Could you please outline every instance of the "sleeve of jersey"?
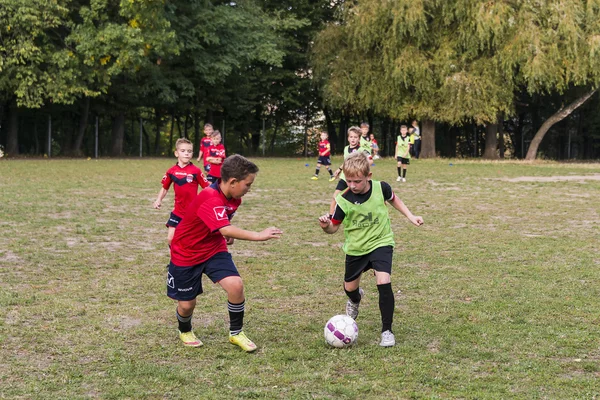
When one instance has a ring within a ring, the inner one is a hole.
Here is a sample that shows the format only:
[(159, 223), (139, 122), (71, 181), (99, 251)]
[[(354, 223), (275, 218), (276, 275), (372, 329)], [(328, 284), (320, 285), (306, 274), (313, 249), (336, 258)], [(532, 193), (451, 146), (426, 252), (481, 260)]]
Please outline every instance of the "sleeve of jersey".
[(344, 211), (340, 207), (336, 205), (336, 207), (333, 216), (331, 217), (331, 221), (333, 225), (340, 225), (343, 221), (345, 217), (345, 215)]
[(172, 182), (169, 172), (167, 171), (163, 177), (161, 183), (163, 188), (168, 190)]
[(197, 178), (199, 184), (203, 189), (209, 186), (210, 186), (211, 183), (207, 180), (203, 173), (199, 170), (198, 169), (197, 176), (196, 174)]
[(213, 199), (207, 199), (197, 210), (196, 214), (205, 224), (211, 232), (215, 232), (224, 227), (230, 225), (230, 223), (226, 208), (218, 198)]
[(395, 195), (392, 188), (387, 182), (382, 181), (380, 182), (382, 191), (384, 198), (387, 202), (392, 202), (394, 199)]

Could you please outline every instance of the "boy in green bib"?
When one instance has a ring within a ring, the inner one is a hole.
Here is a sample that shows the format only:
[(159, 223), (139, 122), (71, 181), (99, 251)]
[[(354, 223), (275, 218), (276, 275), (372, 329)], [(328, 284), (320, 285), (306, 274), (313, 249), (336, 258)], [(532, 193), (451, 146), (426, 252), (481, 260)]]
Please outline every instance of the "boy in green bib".
[(386, 347), (395, 346), (395, 339), (392, 329), (394, 306), (394, 295), (391, 285), (391, 273), (393, 250), (395, 244), (386, 202), (407, 217), (415, 226), (423, 225), (423, 218), (412, 214), (400, 198), (395, 195), (390, 185), (386, 182), (371, 180), (370, 161), (365, 153), (357, 152), (346, 157), (343, 166), (343, 170), (348, 188), (336, 197), (336, 207), (332, 217), (327, 214), (319, 218), (320, 227), (327, 233), (334, 234), (343, 224), (345, 239), (343, 249), (346, 254), (344, 284), (345, 291), (349, 299), (346, 305), (346, 314), (355, 319), (358, 315), (359, 305), (364, 292), (360, 286), (361, 274), (370, 269), (374, 269), (379, 296), (379, 305), (382, 322), (382, 330), (380, 346)]

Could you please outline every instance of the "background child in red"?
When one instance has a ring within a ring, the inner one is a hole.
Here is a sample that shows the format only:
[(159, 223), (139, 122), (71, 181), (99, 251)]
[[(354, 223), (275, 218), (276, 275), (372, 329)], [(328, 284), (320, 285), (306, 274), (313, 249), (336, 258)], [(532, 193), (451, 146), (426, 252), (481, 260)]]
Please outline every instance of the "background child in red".
[(208, 123), (204, 125), (204, 131), (205, 137), (201, 139), (199, 155), (197, 159), (198, 162), (203, 161), (203, 166), (206, 173), (207, 171), (208, 161), (206, 161), (208, 154), (208, 148), (212, 145), (211, 136), (214, 130), (211, 124)]
[(314, 176), (310, 179), (314, 180), (318, 180), (318, 176), (322, 165), (326, 166), (327, 169), (330, 175), (329, 181), (336, 180), (330, 167), (331, 163), (330, 154), (331, 156), (331, 148), (330, 143), (328, 140), (328, 133), (323, 130), (320, 134), (321, 141), (319, 143), (319, 155), (315, 172)]
[(174, 183), (174, 208), (166, 224), (168, 228), (168, 242), (170, 246), (176, 228), (180, 221), (187, 206), (194, 198), (197, 194), (199, 184), (203, 189), (211, 184), (206, 179), (198, 167), (191, 163), (191, 159), (193, 155), (193, 145), (188, 139), (182, 138), (177, 140), (174, 154), (177, 158), (177, 163), (166, 172), (162, 179), (162, 187), (155, 202), (153, 203), (154, 209), (161, 209), (162, 201), (166, 195), (171, 184)]
[(220, 142), (222, 138), (220, 132), (217, 130), (212, 133), (211, 138), (211, 145), (207, 151), (207, 158), (208, 166), (207, 173), (208, 171), (207, 180), (212, 183), (216, 181), (221, 178), (221, 166), (226, 157), (224, 145)]

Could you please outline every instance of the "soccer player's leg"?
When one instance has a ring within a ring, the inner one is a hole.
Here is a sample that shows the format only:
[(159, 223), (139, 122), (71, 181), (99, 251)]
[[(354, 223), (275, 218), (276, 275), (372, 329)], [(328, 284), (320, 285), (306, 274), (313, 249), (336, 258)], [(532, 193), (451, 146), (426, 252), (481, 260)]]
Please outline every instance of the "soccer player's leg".
[(315, 173), (313, 177), (310, 179), (314, 180), (318, 180), (318, 176), (320, 171), (321, 166), (322, 165), (318, 162), (316, 166)]
[(377, 286), (379, 294), (379, 305), (381, 316), (382, 325), (380, 346), (385, 347), (390, 347), (395, 345), (395, 338), (392, 330), (393, 316), (395, 304), (394, 294), (391, 285), (391, 269), (393, 254), (393, 249), (390, 245), (375, 249), (370, 255), (372, 264), (375, 271)]
[(202, 287), (201, 280), (202, 266), (186, 267), (179, 267), (169, 262), (169, 267), (167, 277), (167, 296), (178, 301), (176, 313), (178, 324), (179, 336), (185, 346), (194, 347), (201, 347), (203, 344), (195, 335), (192, 329), (192, 318), (196, 303), (196, 296), (202, 293)]
[(215, 254), (207, 263), (205, 273), (213, 282), (217, 283), (226, 291), (228, 300), (227, 307), (230, 321), (229, 338), (230, 343), (237, 345), (247, 352), (254, 352), (258, 347), (247, 337), (243, 331), (244, 316), (245, 310), (245, 298), (243, 282), (231, 257), (231, 253), (225, 252)]
[(364, 295), (364, 291), (360, 286), (360, 279), (363, 272), (368, 266), (369, 260), (364, 256), (353, 256), (347, 255), (345, 264), (344, 289), (348, 299), (346, 306), (346, 314), (355, 320), (358, 316), (360, 303)]

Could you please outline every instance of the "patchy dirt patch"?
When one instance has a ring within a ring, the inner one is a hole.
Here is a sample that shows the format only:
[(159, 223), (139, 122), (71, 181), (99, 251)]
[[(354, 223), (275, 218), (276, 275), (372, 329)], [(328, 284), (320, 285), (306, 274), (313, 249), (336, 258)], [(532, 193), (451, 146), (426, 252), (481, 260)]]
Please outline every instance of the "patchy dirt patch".
[(588, 180), (593, 180), (600, 181), (600, 174), (594, 174), (592, 175), (575, 175), (559, 176), (541, 177), (525, 176), (514, 178), (505, 178), (500, 180), (511, 182), (550, 182), (573, 181), (577, 181), (582, 182)]

